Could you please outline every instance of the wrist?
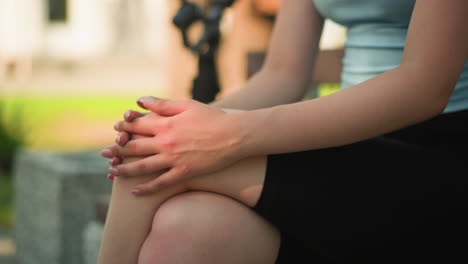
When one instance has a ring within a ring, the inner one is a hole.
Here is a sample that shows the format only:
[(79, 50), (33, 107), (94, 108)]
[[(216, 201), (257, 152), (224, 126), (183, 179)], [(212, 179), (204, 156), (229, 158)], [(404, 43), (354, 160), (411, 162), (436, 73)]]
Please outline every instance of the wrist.
[(238, 112), (233, 114), (229, 114), (229, 118), (230, 118), (235, 127), (235, 151), (240, 158), (244, 158), (261, 155), (265, 155), (267, 154), (261, 146), (263, 141), (267, 139), (265, 132), (268, 130), (268, 125), (270, 119), (271, 121), (272, 114), (275, 110), (275, 108), (264, 108), (266, 109)]

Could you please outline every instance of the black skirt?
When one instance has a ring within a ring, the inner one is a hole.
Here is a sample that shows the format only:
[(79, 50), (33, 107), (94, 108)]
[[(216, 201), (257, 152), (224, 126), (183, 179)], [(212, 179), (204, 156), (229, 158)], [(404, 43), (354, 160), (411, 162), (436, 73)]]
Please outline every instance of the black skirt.
[(442, 263), (455, 259), (457, 263), (468, 263), (468, 216), (468, 127), (468, 111), (444, 114), (433, 119), (384, 136), (340, 147), (268, 156), (267, 171), (263, 191), (254, 210), (271, 222), (281, 231), (282, 241), (277, 263), (400, 263), (404, 262), (421, 263), (438, 260)]

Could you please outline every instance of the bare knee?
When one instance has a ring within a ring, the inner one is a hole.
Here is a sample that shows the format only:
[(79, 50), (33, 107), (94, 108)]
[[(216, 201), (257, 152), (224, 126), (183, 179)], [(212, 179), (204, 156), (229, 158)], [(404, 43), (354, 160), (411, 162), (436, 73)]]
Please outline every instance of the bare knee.
[(180, 263), (184, 263), (181, 258), (187, 257), (191, 259), (190, 263), (199, 263), (194, 260), (197, 260), (201, 263), (235, 263), (273, 263), (279, 246), (279, 235), (277, 230), (250, 209), (242, 204), (225, 196), (206, 192), (188, 192), (176, 196), (170, 199), (163, 204), (154, 216), (151, 233), (142, 249), (140, 256), (150, 262), (157, 258), (160, 263), (174, 263), (173, 255), (178, 256)]
[[(214, 211), (210, 211), (211, 207), (217, 202), (217, 199), (211, 199), (217, 196), (222, 197), (218, 195), (206, 192), (186, 192), (181, 194), (180, 194), (173, 197), (164, 202), (157, 211), (153, 219), (152, 227), (152, 231), (160, 234), (169, 233), (173, 234), (176, 232), (183, 231), (184, 229), (195, 230), (192, 228), (204, 228), (204, 223), (210, 219), (209, 215), (213, 214)], [(223, 197), (223, 199), (229, 199)]]
[(241, 221), (253, 221), (257, 224), (267, 224), (264, 220), (243, 204), (223, 195), (208, 192), (196, 191), (190, 191), (174, 196), (163, 203), (156, 213), (153, 220), (152, 230), (160, 235), (169, 234), (174, 238), (174, 234), (184, 235), (197, 233), (198, 237), (196, 242), (200, 242), (200, 237), (210, 240), (220, 240), (224, 239), (229, 235), (234, 235), (227, 232), (217, 233), (212, 231), (218, 229), (223, 229), (229, 226), (230, 230), (236, 230), (236, 232), (242, 232), (246, 225)]

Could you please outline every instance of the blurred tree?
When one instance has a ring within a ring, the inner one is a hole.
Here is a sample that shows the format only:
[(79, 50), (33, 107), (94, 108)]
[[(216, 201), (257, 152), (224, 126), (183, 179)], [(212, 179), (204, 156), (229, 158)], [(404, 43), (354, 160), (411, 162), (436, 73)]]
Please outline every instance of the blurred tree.
[(7, 117), (6, 110), (7, 103), (4, 101), (0, 101), (0, 169), (2, 173), (7, 176), (11, 176), (12, 169), (16, 150), (21, 147), (25, 145), (26, 141), (25, 133), (24, 128), (22, 121), (22, 113), (20, 105), (16, 103), (12, 103), (10, 111), (11, 115)]

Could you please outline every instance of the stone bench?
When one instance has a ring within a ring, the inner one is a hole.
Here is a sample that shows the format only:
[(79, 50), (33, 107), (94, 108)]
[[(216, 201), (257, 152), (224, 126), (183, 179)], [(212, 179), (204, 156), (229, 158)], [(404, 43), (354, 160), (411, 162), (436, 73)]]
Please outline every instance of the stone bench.
[(95, 221), (95, 201), (111, 193), (111, 185), (105, 176), (108, 165), (107, 161), (99, 156), (99, 150), (92, 150), (88, 152), (72, 153), (53, 153), (39, 152), (23, 149), (17, 152), (14, 169), (15, 191), (15, 205), (16, 211), (14, 232), (16, 242), (18, 263), (25, 264), (45, 263), (50, 264), (83, 264), (85, 251), (83, 234), (90, 222)]

